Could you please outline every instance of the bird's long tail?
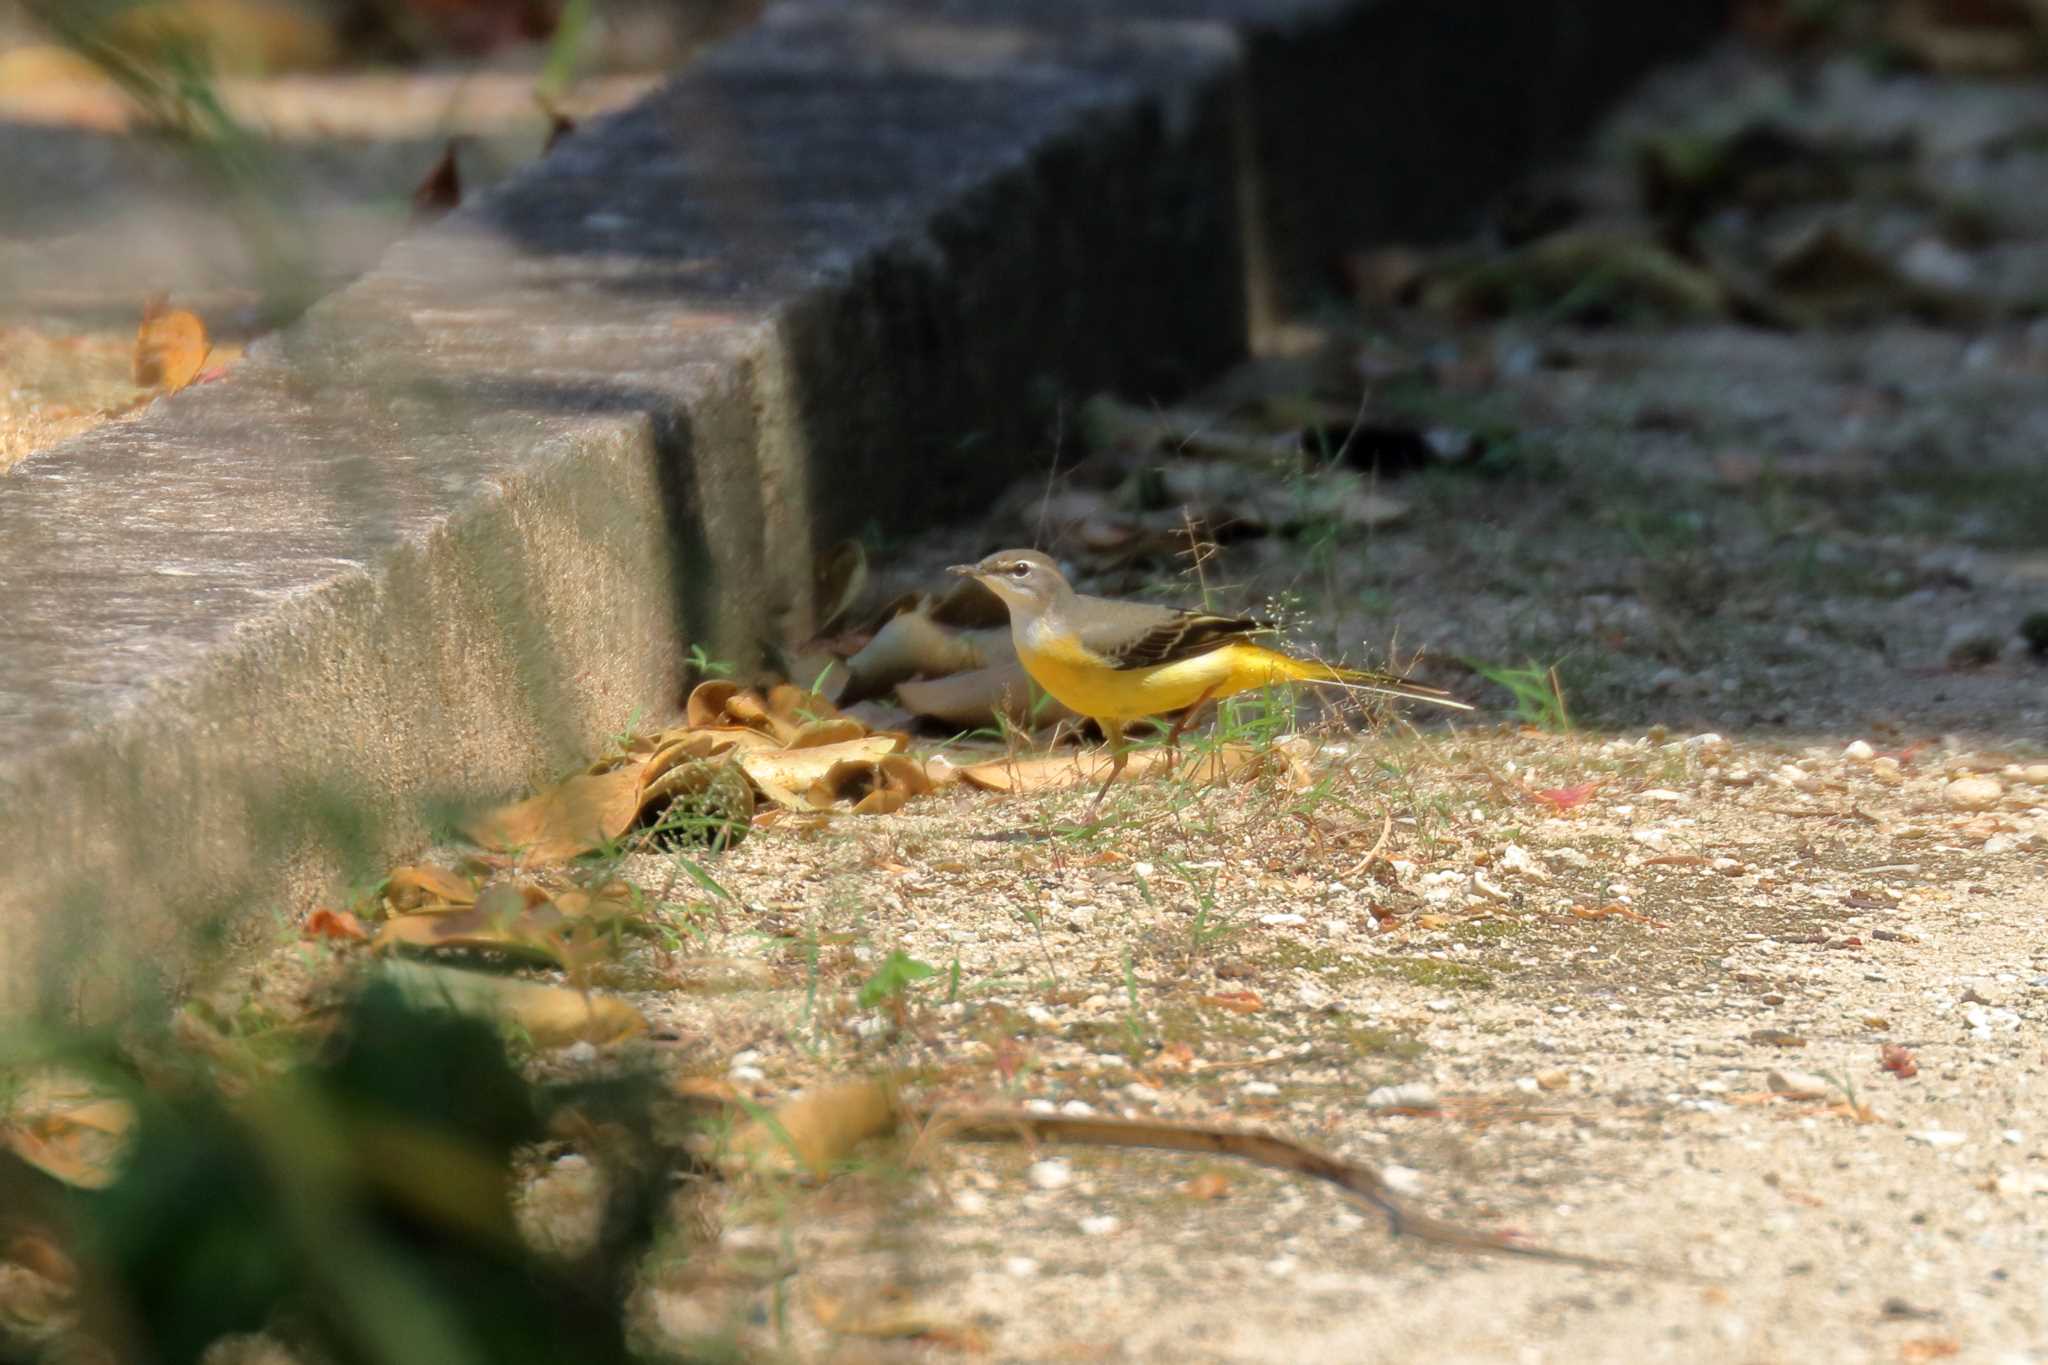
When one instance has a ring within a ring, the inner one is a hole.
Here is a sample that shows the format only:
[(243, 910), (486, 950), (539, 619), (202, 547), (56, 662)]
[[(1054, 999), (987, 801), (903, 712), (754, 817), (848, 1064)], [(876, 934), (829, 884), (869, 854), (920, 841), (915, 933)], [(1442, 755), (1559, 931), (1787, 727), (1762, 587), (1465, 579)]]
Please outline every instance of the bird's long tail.
[(1439, 689), (1414, 684), (1389, 674), (1337, 667), (1299, 658), (1259, 646), (1252, 646), (1258, 649), (1275, 682), (1294, 681), (1334, 685), (1467, 711), (1474, 710), (1472, 706)]

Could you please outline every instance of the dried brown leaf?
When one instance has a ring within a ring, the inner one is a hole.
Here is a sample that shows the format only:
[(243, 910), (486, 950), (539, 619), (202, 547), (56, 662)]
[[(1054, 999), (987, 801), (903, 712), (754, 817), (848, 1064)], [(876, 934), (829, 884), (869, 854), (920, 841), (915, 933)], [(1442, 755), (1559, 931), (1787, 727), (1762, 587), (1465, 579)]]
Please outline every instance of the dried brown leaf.
[(565, 861), (618, 838), (631, 828), (640, 809), (641, 767), (635, 763), (601, 774), (580, 774), (517, 803), (492, 811), (469, 822), (463, 831), (479, 845), (499, 852), (518, 853), (530, 866)]
[(137, 1116), (131, 1102), (112, 1095), (85, 1077), (58, 1071), (44, 1071), (25, 1078), (0, 1116), (0, 1144), (24, 1161), (67, 1185), (88, 1189), (103, 1189), (116, 1179)]
[(821, 1180), (862, 1141), (892, 1130), (896, 1116), (893, 1089), (883, 1081), (864, 1080), (823, 1086), (778, 1106), (771, 1116), (752, 1118), (735, 1132), (731, 1145), (731, 1154), (749, 1170), (782, 1174), (801, 1172)]
[(201, 371), (212, 346), (203, 322), (191, 311), (169, 308), (167, 296), (159, 294), (146, 301), (137, 335), (133, 365), (134, 383), (172, 393), (190, 384)]
[(849, 678), (840, 698), (848, 704), (878, 696), (914, 677), (936, 678), (969, 671), (1006, 658), (1015, 659), (1007, 624), (963, 629), (934, 620), (931, 607), (921, 600), (918, 606), (893, 617), (844, 663)]
[(896, 751), (901, 742), (899, 736), (877, 735), (820, 746), (797, 749), (752, 749), (739, 751), (734, 761), (767, 798), (789, 809), (804, 810), (815, 809), (807, 794), (841, 762), (865, 760), (872, 763)]
[(412, 218), (415, 223), (432, 222), (460, 206), (462, 195), (457, 155), (462, 138), (450, 138), (441, 155), (418, 182), (412, 197)]
[(921, 763), (905, 754), (895, 753), (876, 759), (849, 759), (836, 764), (807, 791), (810, 804), (821, 809), (845, 801), (853, 801), (855, 814), (891, 814), (914, 797), (929, 793), (934, 786)]
[(432, 905), (462, 906), (474, 904), (478, 895), (474, 882), (462, 874), (433, 865), (405, 865), (394, 869), (387, 879), (383, 899), (391, 910), (401, 912), (413, 911)]
[(352, 942), (366, 942), (369, 938), (368, 932), (359, 919), (351, 912), (322, 907), (313, 912), (302, 927), (302, 937), (310, 939), (325, 939)]

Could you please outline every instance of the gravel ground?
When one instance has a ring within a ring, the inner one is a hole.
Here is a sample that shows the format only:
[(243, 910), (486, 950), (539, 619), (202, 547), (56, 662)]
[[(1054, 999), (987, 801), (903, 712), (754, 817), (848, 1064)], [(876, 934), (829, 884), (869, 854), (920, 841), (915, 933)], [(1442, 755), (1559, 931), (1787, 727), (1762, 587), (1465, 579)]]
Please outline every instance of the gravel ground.
[[(996, 1359), (1413, 1360), (1929, 1358), (2037, 1360), (2048, 1340), (2039, 1269), (2048, 1245), (2048, 960), (2035, 929), (2048, 909), (2048, 765), (1938, 749), (1905, 756), (1691, 737), (1602, 740), (1484, 731), (1325, 749), (1306, 765), (1332, 782), (1320, 803), (1284, 786), (1120, 794), (1119, 824), (1090, 839), (1054, 833), (1080, 797), (940, 796), (893, 817), (757, 837), (722, 860), (716, 875), (749, 908), (695, 950), (770, 965), (773, 987), (637, 996), (653, 1022), (758, 1100), (873, 1067), (922, 1078), (926, 1096), (1262, 1126), (1376, 1165), (1431, 1213), (1547, 1244), (1691, 1273), (1597, 1272), (1487, 1259), (1404, 1243), (1324, 1189), (1224, 1161), (1144, 1154), (948, 1147), (928, 1169), (888, 1155), (812, 1193), (734, 1189), (714, 1215), (730, 1258), (780, 1250), (797, 1264), (797, 1298), (902, 1293), (933, 1323), (984, 1334)], [(759, 1346), (823, 1349), (814, 1315), (769, 1313), (771, 1295), (707, 1292), (698, 1261), (657, 1273), (648, 1312), (672, 1334), (733, 1332)], [(851, 992), (895, 949), (941, 968), (898, 1033)], [(1601, 783), (1585, 804), (1561, 813), (1536, 792)], [(1888, 1045), (1911, 1054), (1912, 1078), (1884, 1069)]]

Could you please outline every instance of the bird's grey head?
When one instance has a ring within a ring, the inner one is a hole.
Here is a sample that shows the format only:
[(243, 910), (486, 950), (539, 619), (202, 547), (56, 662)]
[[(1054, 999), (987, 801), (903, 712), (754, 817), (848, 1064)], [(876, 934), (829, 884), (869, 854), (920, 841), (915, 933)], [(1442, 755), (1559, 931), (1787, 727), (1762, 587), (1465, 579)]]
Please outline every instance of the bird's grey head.
[(1053, 559), (1035, 550), (1018, 549), (995, 552), (975, 564), (952, 566), (951, 572), (977, 579), (1015, 612), (1031, 615), (1044, 610), (1067, 588), (1065, 580)]

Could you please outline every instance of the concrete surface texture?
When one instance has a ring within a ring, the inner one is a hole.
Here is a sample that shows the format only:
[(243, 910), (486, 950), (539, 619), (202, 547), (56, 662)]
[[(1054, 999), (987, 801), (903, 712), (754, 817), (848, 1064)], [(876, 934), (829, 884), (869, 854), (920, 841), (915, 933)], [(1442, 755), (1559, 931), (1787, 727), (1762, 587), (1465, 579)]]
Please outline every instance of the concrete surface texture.
[(1077, 4), (780, 5), (639, 105), (580, 131), (530, 172), (392, 251), (375, 271), (254, 348), (227, 380), (161, 400), (148, 414), (31, 458), (0, 484), (0, 1010), (83, 1008), (180, 983), (209, 946), (249, 936), (424, 839), (453, 807), (574, 765), (635, 709), (675, 705), (692, 643), (742, 664), (806, 624), (810, 545), (873, 526), (886, 534), (962, 511), (1043, 453), (1044, 416), (1060, 398), (1104, 389), (1164, 395), (1240, 353), (1249, 323), (1368, 231), (1443, 226), (1498, 176), (1572, 128), (1632, 72), (1704, 34), (1720, 6), (1693, 0), (1642, 19), (1628, 3), (1176, 2), (1097, 9)]

